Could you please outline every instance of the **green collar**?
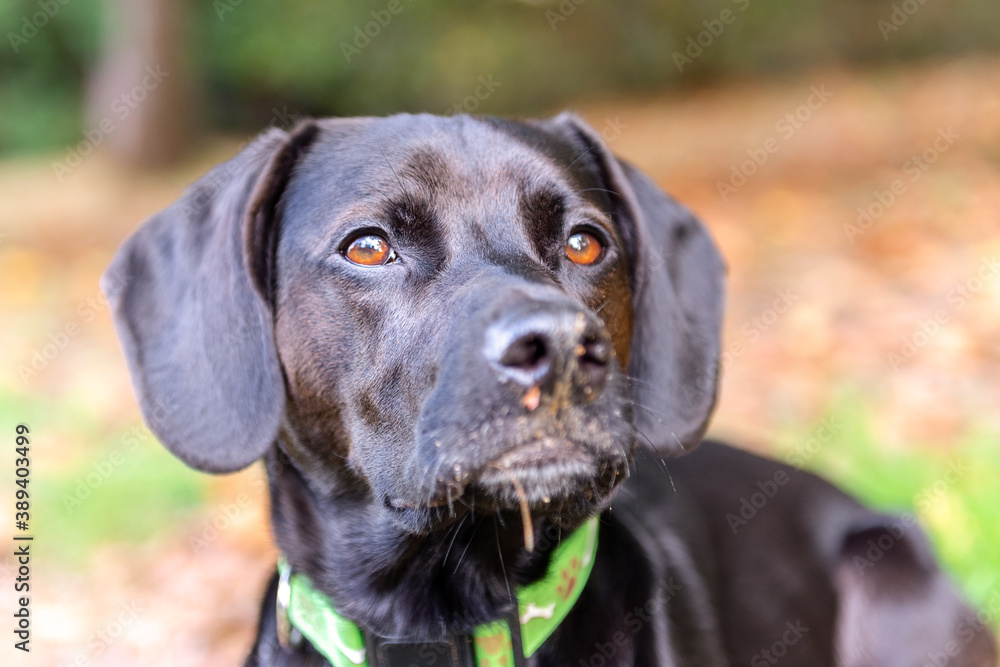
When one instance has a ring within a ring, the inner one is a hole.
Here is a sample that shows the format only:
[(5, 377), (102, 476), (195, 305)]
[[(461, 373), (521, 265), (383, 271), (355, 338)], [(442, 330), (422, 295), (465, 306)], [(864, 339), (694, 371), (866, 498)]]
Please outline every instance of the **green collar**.
[[(593, 517), (571, 535), (561, 541), (553, 553), (548, 572), (543, 579), (517, 590), (518, 615), (522, 648), (525, 658), (530, 657), (555, 630), (572, 608), (586, 584), (595, 559), (597, 547), (598, 517)], [(293, 572), (283, 557), (279, 563), (279, 584), (277, 596), (279, 635), (287, 638), (290, 631), (301, 633), (335, 667), (368, 667), (364, 636), (356, 624), (338, 613), (328, 597), (314, 588), (306, 575)], [(511, 631), (507, 620), (500, 620), (477, 626), (472, 634), (476, 667), (496, 667), (521, 663), (514, 661)]]

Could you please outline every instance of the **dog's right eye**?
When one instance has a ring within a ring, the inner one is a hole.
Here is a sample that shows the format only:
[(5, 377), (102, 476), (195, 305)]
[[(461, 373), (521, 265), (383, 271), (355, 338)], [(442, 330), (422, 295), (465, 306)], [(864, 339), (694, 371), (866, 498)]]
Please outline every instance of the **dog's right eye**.
[(379, 266), (395, 261), (396, 255), (385, 238), (375, 234), (365, 234), (354, 239), (346, 248), (343, 254), (352, 263), (362, 266)]
[(567, 257), (573, 262), (580, 265), (590, 265), (595, 263), (600, 259), (604, 251), (603, 243), (594, 235), (586, 231), (578, 231), (567, 239), (565, 249)]

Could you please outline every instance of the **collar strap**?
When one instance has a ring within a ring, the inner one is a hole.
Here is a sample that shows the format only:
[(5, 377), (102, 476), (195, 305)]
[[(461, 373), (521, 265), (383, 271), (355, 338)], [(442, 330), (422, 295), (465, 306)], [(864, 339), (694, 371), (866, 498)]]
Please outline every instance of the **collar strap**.
[[(517, 625), (512, 636), (511, 621), (503, 619), (477, 626), (471, 634), (475, 667), (497, 667), (523, 664), (523, 660), (515, 659), (515, 645), (520, 644), (524, 658), (530, 657), (556, 629), (571, 610), (588, 580), (596, 556), (599, 519), (593, 516), (582, 526), (560, 542), (553, 554), (547, 574), (540, 580), (517, 590)], [(367, 647), (365, 634), (357, 624), (338, 613), (329, 597), (315, 589), (307, 575), (296, 573), (283, 557), (279, 562), (279, 581), (277, 593), (277, 615), (279, 640), (286, 646), (300, 634), (335, 667), (372, 667), (372, 656)]]

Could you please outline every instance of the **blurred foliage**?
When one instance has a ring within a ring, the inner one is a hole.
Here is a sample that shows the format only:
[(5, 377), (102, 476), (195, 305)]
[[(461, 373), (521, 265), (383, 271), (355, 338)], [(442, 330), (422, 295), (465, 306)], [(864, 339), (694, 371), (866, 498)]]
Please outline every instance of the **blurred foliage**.
[(928, 534), (945, 567), (960, 584), (974, 605), (984, 603), (988, 593), (1000, 586), (1000, 524), (995, 517), (1000, 502), (1000, 446), (1000, 434), (986, 430), (971, 430), (953, 446), (943, 447), (938, 443), (925, 443), (900, 449), (888, 448), (875, 434), (875, 417), (857, 395), (848, 395), (832, 407), (821, 423), (829, 424), (833, 436), (822, 443), (816, 438), (819, 426), (790, 425), (780, 439), (786, 460), (796, 463), (804, 462), (806, 468), (832, 481), (864, 502), (882, 511), (916, 518)]
[[(654, 0), (491, 0), (475, 3), (434, 0), (372, 0), (368, 2), (289, 0), (280, 3), (244, 0), (189, 1), (191, 70), (199, 76), (206, 121), (213, 128), (255, 130), (275, 115), (378, 114), (404, 110), (446, 113), (468, 100), (465, 111), (534, 114), (588, 95), (650, 91), (733, 74), (771, 74), (830, 64), (860, 64), (995, 49), (1000, 45), (993, 0), (968, 0), (962, 3), (931, 3), (924, 0), (714, 0), (696, 3), (665, 3)], [(17, 0), (0, 3), (0, 22), (6, 42), (0, 49), (0, 152), (60, 147), (79, 139), (81, 101), (87, 73), (97, 60), (102, 29), (101, 2)], [(674, 53), (683, 53), (699, 35), (705, 46), (680, 72)], [(487, 100), (473, 98), (481, 76), (500, 83)], [(29, 24), (45, 5), (53, 15), (36, 31)], [(890, 32), (878, 21), (891, 21), (895, 11), (899, 29)], [(729, 23), (718, 22), (723, 11), (731, 12)]]
[[(78, 566), (86, 565), (93, 549), (102, 544), (120, 542), (139, 543), (164, 534), (167, 529), (195, 516), (203, 506), (208, 480), (176, 459), (153, 438), (132, 450), (122, 447), (105, 447), (89, 451), (92, 458), (69, 469), (37, 477), (35, 506), (38, 517), (38, 539), (56, 545), (71, 545), (72, 548), (55, 549), (50, 555), (61, 561)], [(129, 441), (128, 434), (120, 434), (116, 440)]]
[[(4, 41), (0, 48), (0, 131), (0, 152), (19, 152), (28, 149), (57, 147), (78, 139), (80, 134), (86, 73), (95, 61), (99, 52), (99, 3), (71, 2), (63, 6), (57, 1), (53, 3), (58, 8), (49, 19), (36, 1), (18, 0), (0, 3), (0, 26)], [(38, 11), (46, 18), (42, 28), (35, 27), (31, 20)]]
[[(78, 405), (73, 399), (30, 396), (2, 390), (0, 394), (0, 423), (7, 425), (25, 423), (32, 429), (30, 446), (31, 472), (29, 490), (32, 499), (31, 520), (37, 540), (52, 546), (46, 552), (46, 556), (58, 561), (79, 566), (87, 565), (95, 547), (103, 544), (120, 542), (141, 543), (192, 517), (204, 504), (208, 477), (192, 470), (168, 453), (143, 426), (137, 424), (124, 428), (100, 423), (91, 411)], [(69, 460), (52, 456), (48, 451), (61, 439), (74, 441), (80, 456)]]

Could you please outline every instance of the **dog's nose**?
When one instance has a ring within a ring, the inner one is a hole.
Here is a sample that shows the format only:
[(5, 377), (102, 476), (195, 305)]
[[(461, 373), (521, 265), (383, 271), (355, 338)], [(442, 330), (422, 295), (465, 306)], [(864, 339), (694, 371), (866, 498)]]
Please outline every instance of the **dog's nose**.
[(504, 382), (512, 382), (526, 389), (537, 387), (542, 394), (550, 394), (560, 388), (575, 402), (585, 402), (600, 396), (608, 377), (613, 348), (602, 322), (594, 316), (576, 308), (538, 306), (526, 313), (505, 317), (488, 328), (486, 339), (486, 356)]

